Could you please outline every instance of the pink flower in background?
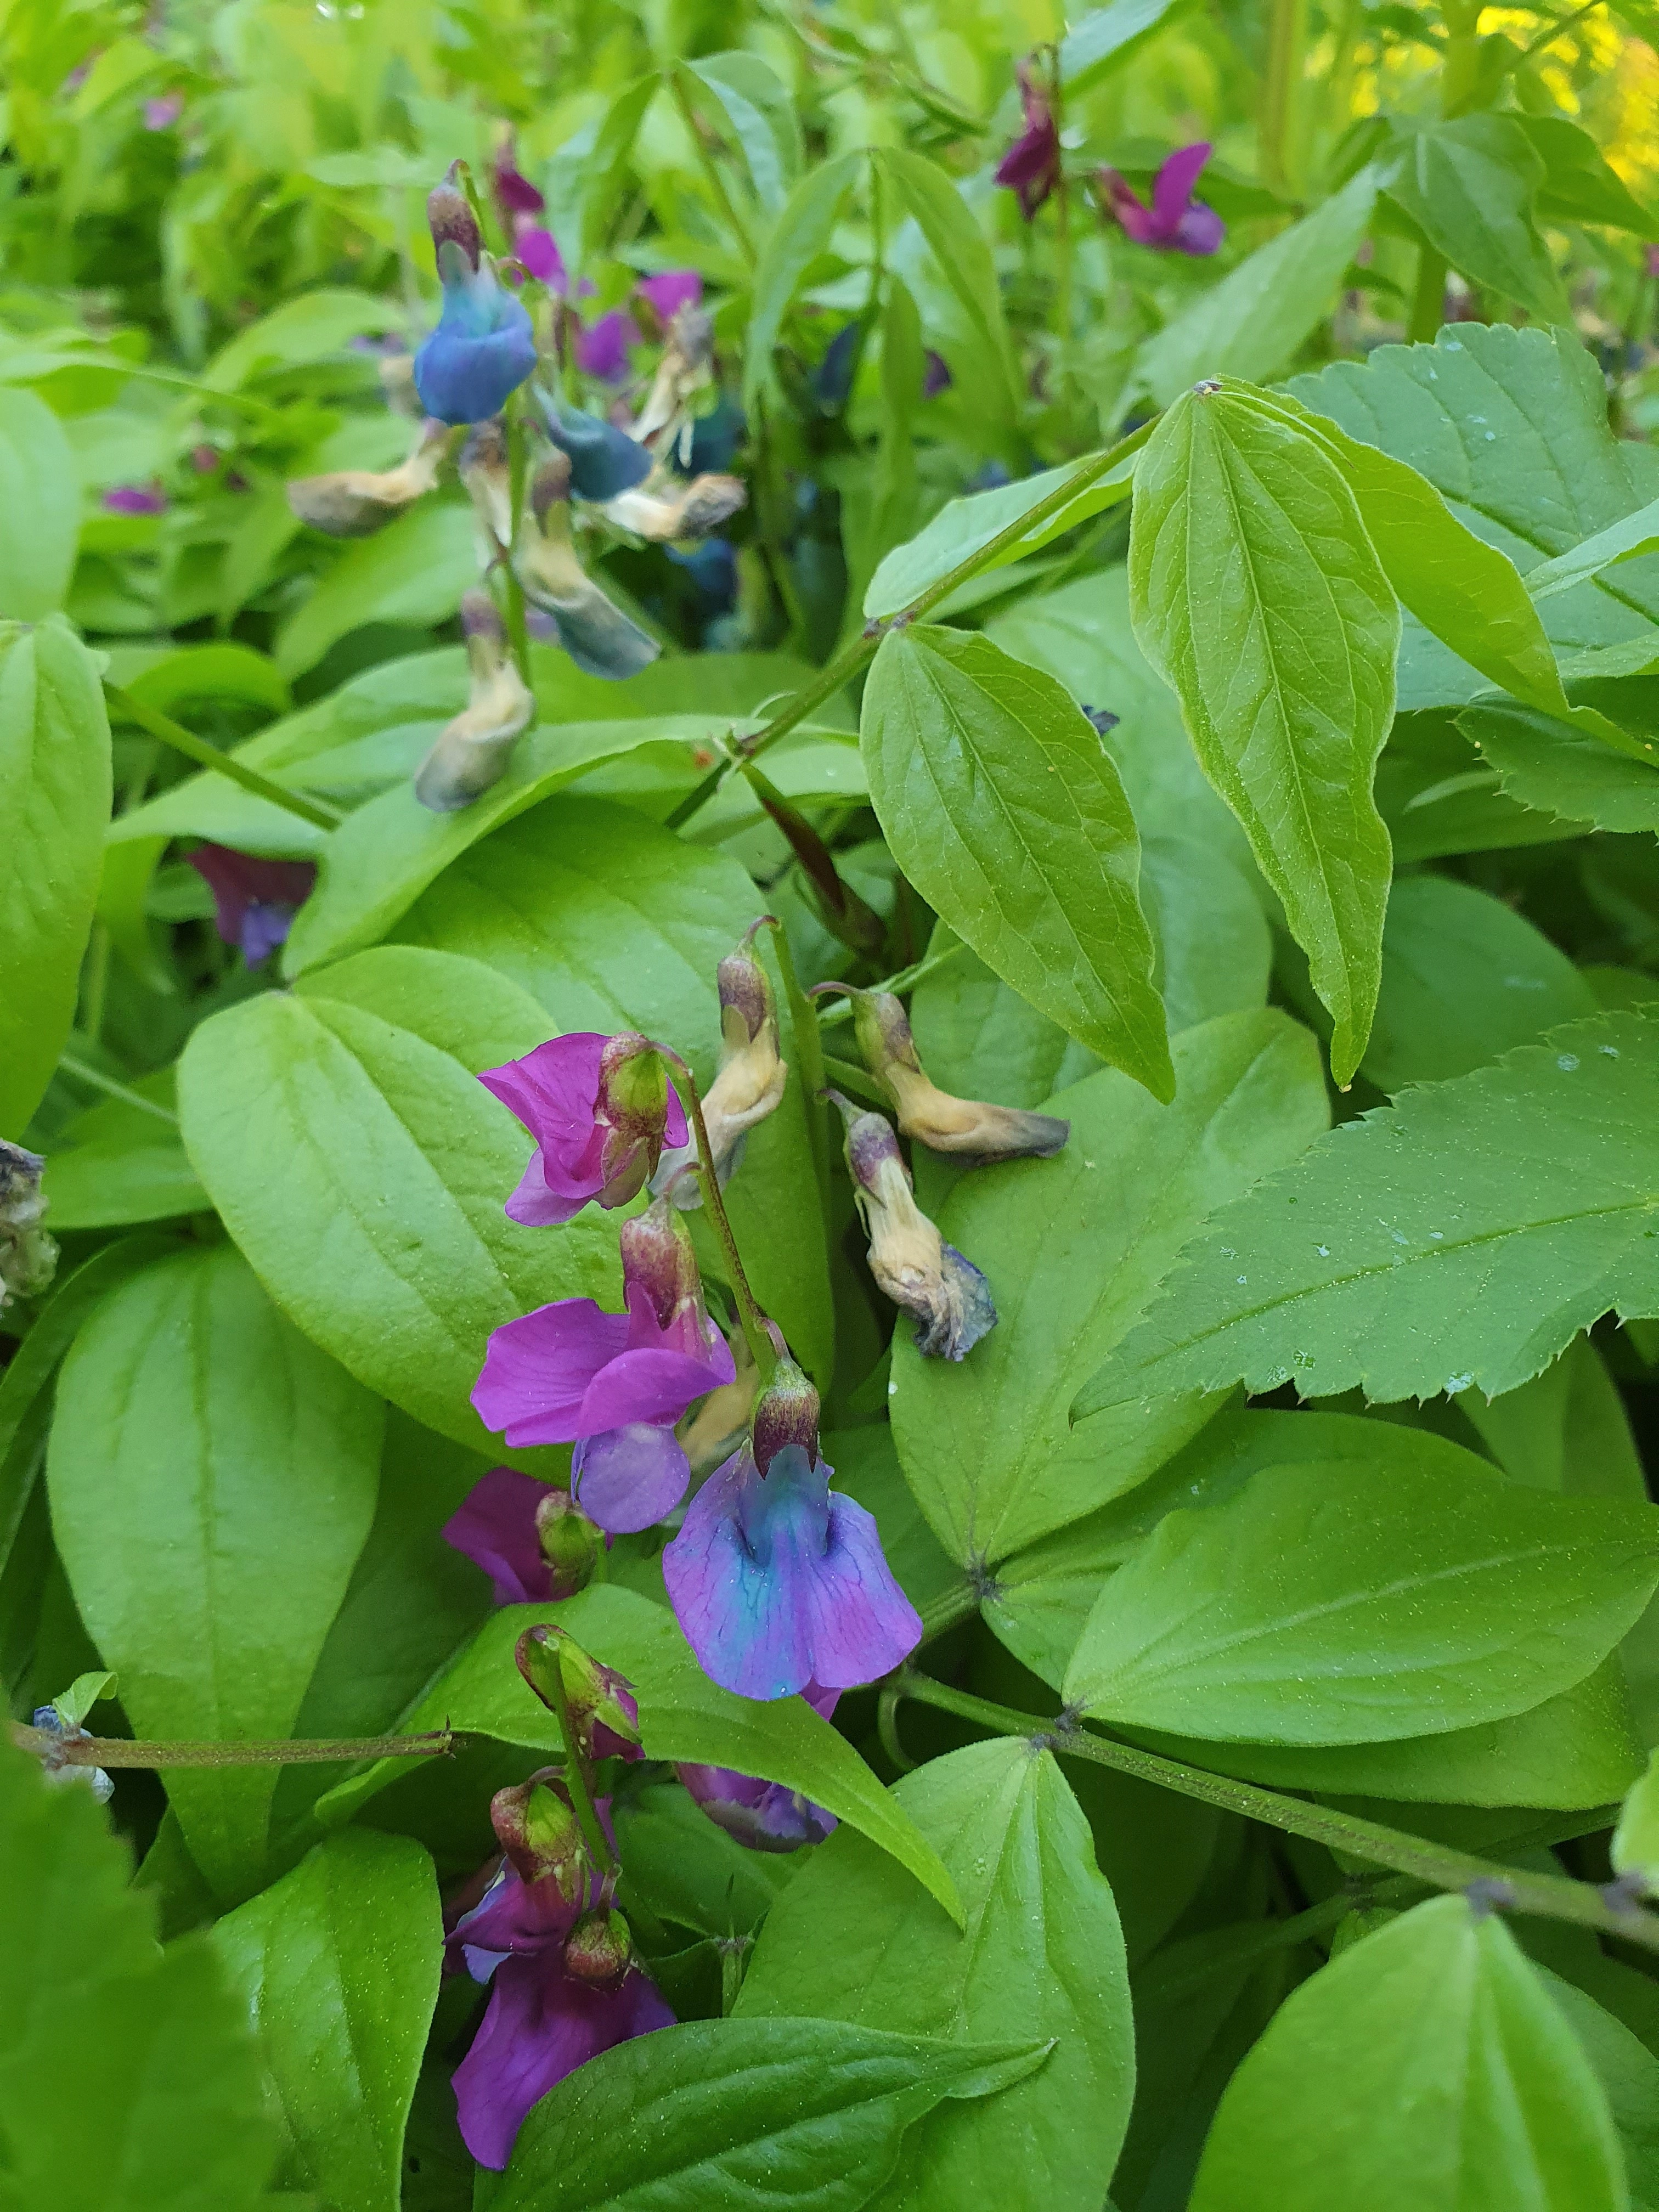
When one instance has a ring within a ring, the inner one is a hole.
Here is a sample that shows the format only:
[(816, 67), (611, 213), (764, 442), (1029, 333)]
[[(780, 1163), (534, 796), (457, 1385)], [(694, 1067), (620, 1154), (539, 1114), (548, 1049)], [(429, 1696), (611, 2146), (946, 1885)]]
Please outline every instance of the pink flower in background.
[(123, 485), (113, 487), (104, 493), (100, 504), (107, 513), (129, 516), (156, 516), (166, 511), (168, 504), (167, 497), (158, 486), (153, 485)]
[(146, 131), (161, 132), (172, 128), (179, 119), (185, 106), (184, 94), (179, 91), (146, 100), (143, 108), (143, 125)]
[(641, 333), (631, 316), (623, 309), (614, 309), (597, 319), (593, 324), (582, 331), (576, 342), (576, 360), (583, 373), (602, 382), (621, 385), (629, 374), (629, 358), (632, 348), (641, 342)]
[(259, 858), (206, 842), (187, 856), (190, 864), (207, 883), (215, 898), (216, 930), (225, 943), (240, 946), (249, 967), (259, 966), (287, 938), (295, 915), (316, 884), (317, 870), (313, 863)]
[(995, 183), (1018, 192), (1023, 216), (1029, 223), (1054, 189), (1060, 179), (1060, 144), (1049, 97), (1037, 83), (1027, 64), (1018, 65), (1025, 126), (995, 171)]
[(514, 221), (514, 253), (529, 274), (562, 295), (568, 289), (568, 273), (553, 234), (523, 215)]
[(665, 328), (684, 307), (701, 305), (704, 284), (700, 272), (690, 270), (672, 270), (641, 280), (635, 288), (636, 295), (644, 301)]
[(1181, 251), (1194, 257), (1212, 255), (1225, 237), (1225, 224), (1212, 209), (1193, 197), (1194, 187), (1212, 150), (1208, 142), (1200, 142), (1176, 150), (1160, 166), (1153, 182), (1152, 204), (1149, 207), (1118, 173), (1107, 167), (1099, 173), (1098, 184), (1105, 207), (1132, 240), (1157, 249)]

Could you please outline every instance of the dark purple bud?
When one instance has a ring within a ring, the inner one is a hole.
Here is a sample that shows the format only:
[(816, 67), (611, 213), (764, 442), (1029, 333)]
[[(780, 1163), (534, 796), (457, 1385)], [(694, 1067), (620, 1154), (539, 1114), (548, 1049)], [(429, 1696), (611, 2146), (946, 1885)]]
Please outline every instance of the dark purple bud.
[(481, 265), (483, 242), (477, 222), (466, 194), (458, 182), (462, 165), (458, 161), (453, 163), (443, 181), (429, 193), (427, 204), (429, 226), (441, 275), (444, 268), (444, 248), (447, 246), (457, 249), (472, 271), (477, 272)]
[(763, 1478), (777, 1452), (793, 1444), (805, 1452), (809, 1467), (816, 1464), (819, 1456), (819, 1395), (810, 1379), (793, 1359), (786, 1356), (777, 1363), (772, 1376), (755, 1401), (752, 1430), (752, 1449), (756, 1468)]
[(495, 198), (507, 216), (537, 215), (543, 211), (546, 204), (541, 191), (517, 168), (514, 147), (509, 140), (495, 158), (493, 173)]
[(754, 1042), (769, 1024), (775, 1029), (775, 1007), (770, 981), (753, 950), (755, 937), (763, 927), (775, 927), (772, 916), (762, 916), (750, 927), (739, 945), (719, 963), (716, 981), (721, 1014), (721, 1031), (724, 1042), (732, 1052), (739, 1051)]
[(930, 399), (939, 395), (952, 386), (953, 379), (948, 365), (939, 353), (929, 348), (925, 354), (923, 384), (923, 398)]
[(1030, 223), (1061, 179), (1061, 149), (1050, 100), (1026, 64), (1021, 62), (1018, 70), (1025, 126), (995, 171), (995, 183), (1017, 191), (1024, 219)]
[(614, 1908), (586, 1913), (574, 1925), (564, 1950), (565, 1971), (582, 1982), (604, 1990), (618, 1986), (627, 1972), (634, 1957), (631, 1931), (624, 1916)]
[(585, 1898), (591, 1873), (586, 1850), (575, 1814), (560, 1790), (548, 1785), (556, 1771), (549, 1768), (524, 1784), (499, 1790), (491, 1800), (490, 1817), (496, 1838), (517, 1875), (527, 1885), (550, 1879), (566, 1902), (575, 1906)]
[[(623, 1221), (619, 1234), (625, 1301), (631, 1310), (637, 1297), (647, 1304), (659, 1329), (666, 1334), (688, 1310), (700, 1321), (702, 1313), (699, 1268), (690, 1231), (678, 1210), (665, 1197), (659, 1197), (644, 1213)], [(696, 1330), (696, 1342), (702, 1342), (701, 1328)]]
[(240, 947), (249, 967), (258, 966), (287, 939), (294, 915), (314, 887), (318, 870), (311, 862), (269, 860), (237, 852), (218, 845), (204, 842), (187, 856), (189, 864), (204, 878), (215, 898), (216, 931), (226, 943)]
[(1081, 710), (1097, 732), (1103, 737), (1119, 724), (1121, 717), (1109, 710), (1084, 705)]
[(157, 484), (115, 486), (104, 493), (101, 502), (106, 512), (128, 516), (155, 516), (166, 512), (168, 501)]

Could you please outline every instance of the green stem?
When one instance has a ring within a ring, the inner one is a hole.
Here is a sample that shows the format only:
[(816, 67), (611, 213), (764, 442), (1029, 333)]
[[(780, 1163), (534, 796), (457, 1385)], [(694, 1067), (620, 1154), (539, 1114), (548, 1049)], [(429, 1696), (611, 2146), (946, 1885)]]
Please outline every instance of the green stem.
[(737, 209), (725, 179), (702, 135), (679, 67), (672, 67), (665, 75), (672, 96), (684, 121), (697, 159), (719, 206), (744, 255), (752, 266), (756, 259), (755, 243)]
[[(1146, 443), (1156, 426), (1156, 416), (1103, 453), (1085, 460), (1054, 489), (930, 586), (888, 621), (871, 623), (852, 641), (757, 733), (738, 741), (738, 751), (749, 760), (760, 757), (843, 687), (872, 658), (886, 632), (919, 620), (1026, 536)], [(736, 763), (724, 760), (666, 818), (666, 828), (681, 829), (716, 793)]]
[(150, 1115), (175, 1127), (179, 1126), (178, 1115), (109, 1076), (66, 1050), (59, 1055), (58, 1066), (63, 1072), (120, 1102)]
[(587, 1768), (570, 1711), (558, 1653), (555, 1650), (549, 1654), (552, 1663), (546, 1672), (564, 1748), (563, 1780), (574, 1813), (597, 1869), (604, 1875), (614, 1875), (618, 1870), (618, 1861), (605, 1836), (593, 1805)]
[(94, 1045), (100, 1040), (107, 993), (111, 940), (106, 925), (94, 921), (88, 940), (82, 984), (80, 1030)]
[(1433, 1888), (1462, 1892), (1478, 1883), (1488, 1888), (1490, 1902), (1512, 1910), (1578, 1924), (1659, 1954), (1659, 1917), (1613, 1908), (1597, 1888), (1565, 1878), (1536, 1875), (1439, 1845), (1353, 1815), (1179, 1763), (1085, 1729), (1065, 1716), (1048, 1721), (983, 1700), (923, 1676), (903, 1674), (897, 1679), (900, 1693), (1003, 1735), (1026, 1736), (1063, 1756), (1083, 1759), (1413, 1877)]
[(106, 702), (114, 714), (137, 725), (204, 768), (238, 784), (248, 791), (325, 831), (336, 828), (343, 817), (337, 810), (279, 785), (156, 709), (153, 709), (106, 678), (103, 683)]
[(60, 1765), (110, 1769), (205, 1768), (372, 1760), (385, 1757), (447, 1755), (465, 1740), (448, 1728), (413, 1735), (338, 1739), (236, 1741), (141, 1741), (63, 1735), (12, 1721), (9, 1724), (10, 1741), (21, 1749)]
[(1308, 22), (1307, 0), (1270, 0), (1267, 50), (1259, 127), (1260, 166), (1263, 181), (1275, 191), (1289, 191), (1300, 167), (1299, 115)]
[(864, 1066), (834, 1057), (826, 1057), (823, 1065), (825, 1078), (841, 1091), (865, 1099), (879, 1110), (891, 1111), (890, 1103), (887, 1096)]
[[(1070, 198), (1061, 147), (1060, 165), (1054, 195), (1055, 216), (1055, 275), (1054, 313), (1055, 333), (1064, 348), (1072, 339), (1073, 290), (1072, 245), (1070, 225)], [(1057, 140), (1064, 130), (1064, 90), (1058, 46), (1052, 50), (1050, 72), (1050, 104)]]
[[(921, 960), (883, 981), (867, 987), (870, 993), (903, 996), (932, 975), (940, 969), (967, 949), (964, 940), (955, 939), (937, 954), (931, 951)], [(818, 1016), (821, 1024), (826, 1026), (849, 1019), (854, 1008), (850, 996)]]
[(705, 1204), (725, 1257), (744, 1334), (763, 1382), (772, 1374), (777, 1355), (747, 1279), (720, 1185), (696, 1079), (686, 1061), (669, 1047), (659, 1045), (657, 1049), (678, 1070), (682, 1077), (697, 1146)]
[(1425, 240), (1419, 250), (1418, 277), (1407, 332), (1409, 342), (1429, 343), (1434, 341), (1443, 320), (1445, 285), (1449, 265), (1444, 257)]
[(981, 1601), (980, 1594), (965, 1577), (935, 1593), (919, 1609), (923, 1631), (917, 1649), (933, 1641), (977, 1613)]
[[(528, 448), (521, 410), (523, 391), (513, 395), (507, 412), (510, 497), (510, 541), (501, 565), (506, 599), (506, 622), (511, 653), (526, 689), (534, 696), (531, 677), (526, 597), (514, 562), (523, 519), (528, 477)], [(534, 708), (529, 726), (534, 727)]]
[(819, 1095), (825, 1085), (825, 1066), (816, 1002), (804, 992), (799, 981), (786, 927), (775, 917), (772, 921), (774, 950), (784, 985), (806, 1106), (808, 1132), (828, 1237), (831, 1173), (829, 1139), (823, 1102)]

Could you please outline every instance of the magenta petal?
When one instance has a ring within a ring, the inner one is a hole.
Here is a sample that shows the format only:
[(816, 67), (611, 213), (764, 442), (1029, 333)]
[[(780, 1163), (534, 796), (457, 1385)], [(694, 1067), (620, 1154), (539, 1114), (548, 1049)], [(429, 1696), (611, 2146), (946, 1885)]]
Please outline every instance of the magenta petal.
[(492, 1332), (484, 1365), (471, 1399), (486, 1426), (503, 1435), (513, 1448), (573, 1440), (582, 1433), (580, 1407), (595, 1374), (626, 1348), (628, 1317), (605, 1312), (590, 1298), (558, 1301)]
[(630, 349), (641, 341), (640, 330), (625, 310), (614, 309), (599, 317), (591, 326), (581, 331), (576, 341), (576, 359), (583, 373), (601, 381), (620, 385), (629, 375)]
[(683, 307), (701, 305), (704, 283), (700, 273), (692, 270), (674, 270), (641, 279), (635, 288), (637, 294), (647, 302), (662, 323), (665, 325)]
[(1175, 241), (1180, 250), (1196, 257), (1207, 256), (1217, 251), (1224, 238), (1226, 226), (1219, 215), (1205, 203), (1195, 201), (1183, 213), (1176, 228)]
[(671, 1080), (668, 1085), (666, 1111), (663, 1142), (665, 1151), (673, 1151), (688, 1145), (689, 1131), (685, 1110), (673, 1084)]
[(690, 1466), (685, 1454), (669, 1426), (641, 1421), (613, 1428), (582, 1438), (573, 1455), (572, 1490), (584, 1513), (610, 1534), (634, 1534), (655, 1525), (678, 1503), (690, 1480)]
[(556, 1953), (539, 1959), (515, 1958), (506, 1960), (495, 1977), (490, 2002), (473, 2045), (453, 2076), (460, 2133), (477, 2162), (498, 2171), (505, 2168), (520, 2126), (532, 2106), (565, 2076), (603, 2051), (674, 2022), (674, 2016), (655, 1986), (638, 1967), (632, 1967), (617, 1990), (599, 1990), (565, 1973)]
[(1151, 243), (1155, 232), (1155, 217), (1125, 179), (1115, 171), (1107, 168), (1100, 173), (1102, 185), (1112, 214), (1128, 237), (1139, 243)]
[(1198, 142), (1173, 152), (1161, 166), (1153, 181), (1152, 211), (1159, 243), (1172, 242), (1180, 220), (1190, 203), (1193, 189), (1212, 151), (1209, 142)]
[(703, 1358), (695, 1358), (672, 1348), (624, 1350), (597, 1374), (583, 1396), (578, 1435), (591, 1436), (631, 1423), (676, 1420), (695, 1401), (736, 1376), (732, 1354), (723, 1340)]
[(579, 1906), (562, 1895), (553, 1876), (527, 1884), (511, 1866), (504, 1866), (479, 1904), (460, 1917), (446, 1940), (451, 1948), (501, 1955), (538, 1953), (562, 1944), (579, 1916)]
[(491, 1576), (496, 1605), (545, 1601), (550, 1594), (549, 1571), (536, 1531), (535, 1513), (548, 1486), (519, 1472), (504, 1467), (494, 1468), (479, 1479), (462, 1504), (442, 1527), (443, 1540)]
[(582, 1149), (592, 1128), (599, 1089), (600, 1059), (608, 1039), (600, 1034), (577, 1032), (552, 1038), (521, 1058), (480, 1073), (478, 1079), (513, 1112), (539, 1145), (562, 1151)]

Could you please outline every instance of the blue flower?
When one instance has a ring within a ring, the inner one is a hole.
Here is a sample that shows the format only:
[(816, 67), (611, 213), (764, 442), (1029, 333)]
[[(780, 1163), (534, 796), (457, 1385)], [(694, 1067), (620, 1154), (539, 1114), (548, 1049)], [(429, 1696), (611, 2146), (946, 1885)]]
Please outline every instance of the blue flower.
[(428, 215), (444, 300), (439, 325), (414, 355), (413, 373), (416, 389), (427, 415), (450, 424), (475, 424), (499, 413), (509, 396), (533, 371), (537, 356), (532, 325), (524, 305), (501, 287), (491, 262), (483, 252), (478, 226), (465, 196), (454, 184), (454, 171), (428, 198)]
[(568, 489), (577, 498), (597, 502), (607, 501), (637, 485), (650, 474), (653, 465), (650, 451), (611, 423), (543, 393), (541, 397), (549, 437), (569, 459)]

